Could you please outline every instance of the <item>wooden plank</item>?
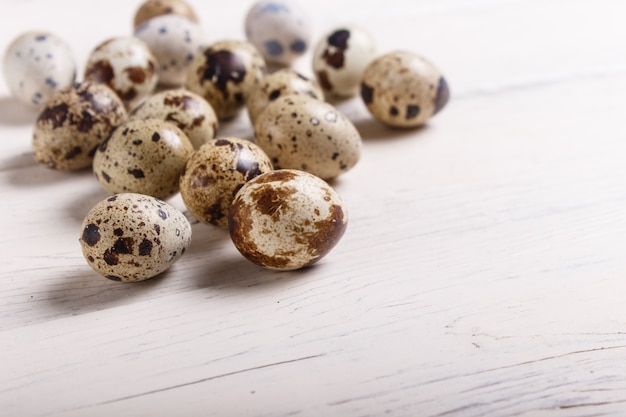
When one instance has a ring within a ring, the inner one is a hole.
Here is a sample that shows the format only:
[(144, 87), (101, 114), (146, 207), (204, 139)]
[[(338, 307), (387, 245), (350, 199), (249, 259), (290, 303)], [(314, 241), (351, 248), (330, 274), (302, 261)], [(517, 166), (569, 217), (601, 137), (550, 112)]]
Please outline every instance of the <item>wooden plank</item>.
[[(408, 131), (389, 130), (371, 119), (358, 99), (337, 104), (358, 126), (365, 140), (363, 159), (355, 169), (333, 183), (348, 205), (351, 226), (339, 246), (317, 266), (301, 272), (279, 273), (260, 269), (240, 257), (224, 232), (194, 223), (194, 241), (183, 259), (163, 276), (140, 284), (122, 285), (97, 277), (82, 259), (77, 239), (82, 218), (93, 204), (106, 196), (90, 173), (63, 174), (35, 165), (30, 156), (30, 122), (36, 114), (17, 107), (11, 99), (0, 97), (0, 193), (3, 197), (0, 240), (0, 408), (6, 416), (81, 416), (153, 414), (287, 416), (291, 415), (394, 416), (562, 416), (621, 415), (626, 407), (626, 309), (622, 297), (626, 236), (623, 93), (626, 89), (626, 55), (614, 53), (624, 47), (623, 1), (530, 1), (446, 1), (353, 3), (319, 2), (310, 6), (320, 28), (337, 23), (343, 11), (375, 28), (383, 47), (421, 48), (449, 73), (454, 95), (449, 107), (423, 129)], [(133, 5), (118, 0), (91, 6), (103, 19), (68, 24), (86, 8), (63, 1), (2, 2), (0, 41), (8, 43), (8, 33), (23, 26), (16, 17), (39, 9), (31, 23), (50, 23), (70, 35), (91, 24), (94, 30), (75, 40), (82, 58), (107, 25), (124, 33), (125, 21), (108, 19), (115, 13), (132, 15)], [(216, 19), (202, 2), (193, 2), (216, 33), (235, 33), (227, 19)], [(252, 137), (244, 115), (223, 127), (220, 134)], [(69, 12), (53, 22), (42, 20), (64, 6)], [(238, 3), (223, 13), (238, 17), (246, 7)], [(184, 210), (180, 196), (169, 201)]]

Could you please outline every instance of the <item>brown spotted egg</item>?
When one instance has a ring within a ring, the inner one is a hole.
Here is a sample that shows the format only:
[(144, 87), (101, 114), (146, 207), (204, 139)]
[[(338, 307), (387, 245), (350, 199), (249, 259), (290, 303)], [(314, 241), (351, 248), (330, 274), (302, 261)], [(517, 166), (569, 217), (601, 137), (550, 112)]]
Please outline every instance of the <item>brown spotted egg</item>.
[(431, 117), (439, 112), (447, 104), (449, 97), (449, 88), (445, 79), (437, 68), (424, 58), (411, 52), (399, 51), (386, 54), (374, 60), (364, 71), (361, 83), (361, 96), (368, 109), (376, 119), (392, 127), (414, 127), (422, 125)]
[(197, 22), (198, 20), (197, 16), (193, 8), (184, 0), (148, 0), (140, 5), (135, 14), (134, 21), (134, 28), (136, 29), (145, 22), (155, 17), (165, 15), (177, 15), (186, 17), (192, 21)]
[(196, 149), (214, 138), (218, 127), (218, 119), (211, 105), (199, 95), (183, 89), (173, 89), (154, 94), (146, 99), (129, 114), (129, 120), (135, 120), (155, 118), (169, 122), (177, 126), (185, 133)]
[(271, 103), (259, 116), (254, 125), (256, 142), (271, 159), (276, 169), (283, 168), (303, 170), (326, 180), (336, 177), (352, 168), (358, 161), (361, 155), (362, 141), (358, 131), (348, 118), (331, 105), (306, 95), (292, 95), (279, 98)]
[(246, 183), (236, 195), (229, 213), (229, 229), (232, 240), (237, 249), (248, 259), (256, 264), (269, 269), (284, 270), (293, 270), (308, 266), (318, 261), (330, 251), (339, 241), (346, 230), (348, 219), (346, 208), (336, 191), (321, 179), (305, 172), (296, 170), (279, 170), (263, 174)]
[(158, 81), (158, 62), (146, 44), (138, 38), (132, 37), (116, 37), (102, 43), (93, 50), (89, 56), (85, 71), (85, 80), (93, 82), (106, 84), (114, 90), (130, 110), (154, 90)]
[(124, 193), (107, 198), (95, 205), (88, 213), (83, 221), (79, 240), (84, 257), (91, 268), (98, 273), (112, 280), (126, 282), (134, 282), (149, 279), (165, 271), (179, 259), (190, 245), (192, 233), (191, 225), (183, 214), (163, 201), (142, 194)]
[(51, 168), (61, 170), (77, 170), (90, 167), (97, 147), (109, 136), (113, 129), (125, 121), (127, 116), (123, 104), (114, 92), (104, 85), (88, 83), (81, 83), (56, 92), (47, 103), (39, 115), (34, 127), (32, 145), (36, 161)]
[(266, 108), (269, 103), (280, 97), (295, 94), (304, 94), (323, 101), (324, 99), (324, 94), (322, 90), (315, 81), (306, 77), (294, 70), (288, 68), (279, 70), (264, 77), (260, 83), (253, 88), (248, 99), (246, 104), (250, 120), (254, 123), (259, 114)]
[(375, 58), (376, 50), (375, 41), (369, 32), (362, 28), (355, 26), (345, 26), (333, 30), (326, 34), (318, 43), (313, 55), (313, 70), (317, 80), (326, 93), (342, 97), (350, 97), (358, 94), (362, 74), (369, 63)]
[(227, 40), (212, 44), (196, 55), (188, 70), (186, 86), (189, 90), (203, 96), (212, 106), (220, 120), (234, 117), (244, 106), (253, 87), (260, 82), (266, 72), (266, 66), (263, 58), (255, 47), (249, 42), (233, 40)]
[(111, 194), (127, 192), (144, 194), (160, 198), (166, 198), (177, 192), (179, 188), (179, 177), (184, 168), (186, 162), (193, 152), (193, 146), (184, 133), (174, 125), (157, 119), (127, 121), (115, 129), (109, 138), (99, 146), (94, 158), (93, 171), (103, 188)]
[(237, 191), (248, 181), (273, 169), (270, 160), (260, 148), (250, 141), (238, 138), (229, 137), (216, 139), (205, 144), (192, 155), (187, 162), (185, 169), (180, 179), (180, 191), (184, 202), (190, 213), (200, 221), (206, 224), (211, 224), (226, 229), (228, 225), (228, 213), (233, 199)]

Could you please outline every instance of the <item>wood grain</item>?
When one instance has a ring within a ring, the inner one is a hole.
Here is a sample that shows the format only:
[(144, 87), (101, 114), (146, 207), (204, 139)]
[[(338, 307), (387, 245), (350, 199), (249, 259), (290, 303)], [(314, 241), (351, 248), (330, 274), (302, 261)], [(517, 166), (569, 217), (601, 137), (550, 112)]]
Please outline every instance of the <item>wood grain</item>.
[[(626, 306), (624, 299), (626, 220), (624, 97), (626, 90), (626, 5), (620, 0), (441, 0), (337, 3), (326, 0), (308, 4), (319, 37), (326, 29), (349, 20), (370, 28), (379, 41), (379, 50), (410, 49), (427, 56), (447, 74), (453, 94), (449, 107), (420, 130), (390, 130), (373, 121), (358, 98), (335, 104), (351, 118), (364, 138), (364, 157), (353, 170), (333, 183), (349, 207), (350, 225), (341, 243), (316, 267), (297, 272), (279, 273), (260, 269), (240, 256), (225, 233), (196, 222), (191, 249), (170, 271), (148, 282), (122, 285), (98, 277), (83, 260), (78, 242), (80, 223), (90, 207), (106, 195), (89, 172), (59, 173), (34, 164), (30, 148), (31, 124), (37, 114), (9, 99), (6, 86), (0, 84), (0, 228), (0, 408), (3, 416), (168, 415), (205, 416), (564, 416), (622, 416), (626, 409)], [(81, 66), (93, 45), (109, 36), (128, 33), (136, 3), (113, 0), (104, 3), (0, 0), (0, 48), (28, 27), (45, 27), (70, 40)], [(192, 1), (211, 38), (242, 37), (243, 16), (248, 4)], [(220, 135), (253, 136), (245, 114), (220, 128)], [(308, 57), (296, 65), (310, 75)], [(185, 210), (179, 196), (169, 202)]]

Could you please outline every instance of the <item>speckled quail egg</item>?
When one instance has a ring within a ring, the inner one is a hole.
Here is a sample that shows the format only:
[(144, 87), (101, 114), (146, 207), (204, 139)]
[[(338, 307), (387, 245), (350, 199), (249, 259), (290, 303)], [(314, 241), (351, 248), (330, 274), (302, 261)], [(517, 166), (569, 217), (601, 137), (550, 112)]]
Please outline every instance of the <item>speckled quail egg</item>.
[(147, 98), (130, 113), (129, 120), (152, 119), (150, 118), (160, 119), (172, 123), (181, 129), (188, 137), (195, 149), (214, 138), (218, 127), (218, 119), (211, 105), (200, 96), (185, 89), (164, 90)]
[(32, 145), (36, 161), (51, 168), (61, 170), (78, 170), (91, 166), (96, 149), (109, 135), (113, 129), (125, 121), (127, 116), (123, 103), (113, 91), (104, 85), (88, 83), (81, 83), (56, 92), (40, 113), (34, 127)]
[(326, 180), (331, 179), (351, 169), (360, 158), (362, 145), (360, 134), (348, 118), (331, 105), (306, 95), (292, 95), (279, 98), (271, 103), (258, 117), (254, 126), (256, 142), (271, 159), (276, 169), (287, 168), (306, 171)]
[(85, 80), (93, 82), (106, 84), (114, 90), (130, 110), (154, 90), (158, 81), (158, 62), (145, 43), (136, 37), (116, 37), (102, 43), (93, 50), (88, 59), (85, 72)]
[(363, 74), (361, 85), (361, 96), (368, 109), (376, 119), (392, 127), (414, 127), (422, 125), (431, 117), (439, 112), (447, 104), (449, 97), (449, 88), (445, 79), (437, 68), (423, 57), (407, 51), (399, 51), (386, 54), (376, 59), (368, 65)]
[(330, 251), (339, 241), (346, 230), (348, 219), (346, 208), (337, 192), (321, 179), (305, 172), (296, 170), (278, 170), (261, 175), (246, 183), (236, 195), (229, 213), (229, 229), (232, 240), (237, 249), (249, 260), (265, 268), (280, 270), (293, 270), (308, 266), (318, 261)]
[(269, 103), (281, 97), (293, 94), (305, 94), (320, 100), (324, 101), (324, 93), (314, 80), (312, 80), (291, 69), (286, 68), (277, 71), (264, 77), (259, 84), (257, 84), (251, 92), (246, 104), (250, 120), (254, 123), (259, 114), (266, 108)]
[(198, 21), (197, 15), (191, 6), (186, 1), (180, 0), (148, 0), (140, 5), (135, 14), (134, 21), (134, 26), (135, 30), (145, 22), (155, 17), (163, 15), (176, 15), (183, 16), (195, 22)]
[(116, 128), (108, 139), (99, 146), (94, 158), (93, 171), (103, 188), (112, 194), (126, 192), (145, 194), (159, 198), (166, 198), (177, 192), (179, 188), (179, 177), (184, 168), (186, 162), (193, 152), (193, 146), (184, 133), (174, 125), (157, 119), (128, 121)]
[(342, 97), (350, 97), (358, 94), (362, 74), (369, 63), (375, 58), (376, 50), (375, 41), (369, 32), (362, 28), (355, 26), (348, 26), (335, 29), (326, 34), (318, 43), (313, 55), (313, 70), (317, 80), (326, 93)]
[(291, 0), (263, 0), (255, 2), (247, 13), (245, 23), (246, 38), (260, 50), (267, 62), (282, 65), (289, 65), (296, 59), (305, 53), (309, 45), (312, 31), (308, 16), (298, 2)]
[(161, 15), (153, 18), (145, 22), (136, 29), (135, 36), (144, 41), (159, 62), (159, 84), (178, 87), (185, 83), (188, 68), (196, 54), (202, 49), (206, 42), (204, 33), (199, 24), (179, 15)]
[(262, 79), (266, 72), (265, 62), (256, 48), (249, 42), (233, 40), (227, 40), (215, 43), (206, 48), (202, 52), (197, 54), (188, 71), (186, 85), (187, 89), (204, 97), (212, 106), (220, 120), (234, 117), (244, 106), (252, 88)]
[(183, 255), (191, 242), (192, 230), (188, 221), (183, 214), (163, 201), (142, 194), (124, 193), (107, 198), (95, 205), (88, 213), (83, 221), (79, 240), (84, 257), (94, 271), (114, 281), (133, 282), (149, 279), (165, 271)]
[(56, 35), (46, 32), (27, 32), (16, 38), (9, 46), (5, 53), (3, 61), (3, 71), (6, 82), (11, 94), (19, 100), (33, 107), (40, 108), (57, 91), (72, 85), (76, 77), (76, 64), (71, 50), (67, 43)]
[(190, 213), (200, 221), (206, 224), (211, 224), (226, 229), (228, 225), (228, 213), (234, 196), (244, 183), (260, 175), (273, 169), (270, 160), (260, 148), (250, 141), (233, 137), (215, 139), (205, 144), (190, 157), (180, 180), (180, 190), (182, 198)]

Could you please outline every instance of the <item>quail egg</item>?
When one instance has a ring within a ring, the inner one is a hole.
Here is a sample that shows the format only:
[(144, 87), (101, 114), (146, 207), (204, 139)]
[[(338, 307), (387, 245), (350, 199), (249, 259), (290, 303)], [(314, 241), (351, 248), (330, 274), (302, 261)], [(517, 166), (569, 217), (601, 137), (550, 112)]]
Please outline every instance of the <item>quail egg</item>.
[(166, 198), (177, 192), (179, 188), (179, 177), (184, 168), (186, 162), (193, 152), (193, 146), (184, 133), (174, 125), (157, 119), (146, 119), (129, 121), (116, 128), (108, 139), (99, 146), (94, 158), (93, 171), (103, 188), (111, 194), (127, 192), (144, 194), (159, 198)]
[(346, 208), (337, 192), (321, 179), (305, 172), (294, 170), (279, 170), (260, 175), (243, 185), (235, 197), (229, 213), (229, 227), (230, 235), (235, 246), (245, 257), (256, 264), (269, 269), (284, 270), (293, 270), (312, 265), (326, 255), (339, 241), (346, 230), (348, 219)]
[(136, 37), (116, 37), (102, 43), (93, 50), (88, 59), (85, 72), (85, 80), (93, 82), (106, 84), (114, 90), (130, 110), (154, 90), (158, 81), (158, 62), (145, 43)]
[(182, 16), (169, 14), (155, 17), (145, 22), (136, 29), (135, 36), (145, 42), (159, 63), (159, 84), (169, 86), (180, 87), (185, 83), (187, 70), (194, 58), (196, 53), (202, 49), (205, 43), (205, 36), (199, 24)]
[(362, 143), (361, 136), (349, 119), (330, 104), (317, 100), (307, 95), (291, 95), (279, 98), (271, 103), (267, 107), (258, 117), (254, 125), (256, 142), (270, 158), (276, 169), (285, 168), (303, 170), (322, 178), (328, 180), (348, 171), (357, 163), (361, 155)]
[(423, 57), (407, 51), (396, 51), (384, 55), (371, 62), (363, 73), (361, 84), (361, 96), (368, 109), (374, 117), (383, 123), (393, 127), (414, 127), (422, 125), (431, 117), (443, 109), (449, 100), (449, 88), (445, 78), (435, 66)]
[(127, 115), (123, 104), (116, 94), (105, 85), (88, 83), (81, 83), (56, 92), (50, 99), (40, 113), (34, 127), (32, 145), (36, 161), (51, 168), (61, 170), (77, 170), (90, 167), (97, 148), (110, 134), (115, 128), (126, 120)]
[(5, 53), (3, 61), (3, 72), (7, 85), (13, 96), (20, 101), (33, 107), (40, 108), (50, 99), (55, 92), (72, 85), (76, 77), (76, 65), (71, 49), (65, 41), (52, 33), (44, 32), (27, 32), (16, 38), (9, 46)]
[(185, 0), (148, 0), (140, 5), (135, 14), (134, 21), (134, 28), (136, 29), (145, 22), (155, 17), (163, 15), (176, 15), (183, 16), (195, 22), (198, 21), (197, 15), (191, 6)]
[(267, 62), (286, 66), (305, 53), (309, 46), (311, 35), (311, 27), (308, 16), (298, 2), (291, 0), (261, 0), (253, 4), (246, 15), (245, 28), (247, 39), (259, 49)]
[(216, 139), (205, 144), (190, 157), (180, 180), (180, 189), (182, 198), (190, 213), (200, 221), (206, 224), (211, 224), (226, 229), (228, 225), (228, 212), (234, 196), (244, 183), (261, 174), (271, 171), (273, 167), (267, 155), (256, 145), (248, 140), (232, 137)]
[(185, 216), (173, 207), (162, 201), (146, 195), (127, 193), (122, 193), (108, 198), (95, 205), (88, 213), (83, 221), (79, 240), (84, 257), (91, 268), (98, 273), (114, 281), (133, 282), (149, 279), (165, 271), (179, 259), (190, 245), (192, 233), (191, 227)]
[(375, 58), (376, 48), (374, 40), (367, 30), (354, 26), (347, 26), (335, 29), (326, 34), (318, 43), (313, 54), (313, 70), (318, 82), (327, 94), (343, 97), (350, 97), (358, 94), (362, 74), (368, 64)]
[(187, 136), (192, 143), (195, 149), (214, 138), (218, 127), (217, 117), (211, 105), (199, 95), (183, 89), (164, 90), (147, 98), (129, 114), (129, 120), (135, 120), (155, 118), (169, 122), (180, 128)]
[(266, 72), (266, 66), (263, 58), (254, 46), (248, 42), (231, 40), (214, 43), (197, 54), (189, 68), (186, 85), (187, 89), (204, 97), (212, 106), (220, 120), (234, 117), (244, 106), (252, 88), (262, 79)]
[(250, 120), (254, 123), (259, 114), (266, 108), (269, 103), (280, 97), (295, 94), (305, 94), (319, 100), (324, 100), (324, 93), (315, 81), (306, 77), (292, 69), (281, 69), (264, 77), (252, 90), (246, 104)]

